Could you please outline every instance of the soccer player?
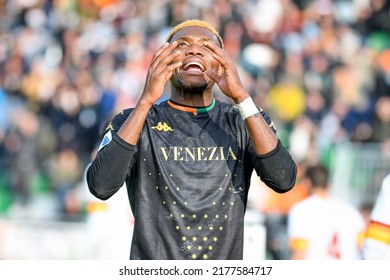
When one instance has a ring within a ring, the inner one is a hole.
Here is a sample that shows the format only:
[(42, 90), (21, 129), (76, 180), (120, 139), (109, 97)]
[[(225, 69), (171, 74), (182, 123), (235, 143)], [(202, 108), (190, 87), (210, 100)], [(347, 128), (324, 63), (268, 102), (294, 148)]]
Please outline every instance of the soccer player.
[(377, 259), (390, 260), (390, 173), (384, 179), (378, 196), (373, 209), (371, 215), (363, 245), (363, 259)]
[(348, 202), (332, 196), (329, 189), (329, 172), (327, 168), (321, 164), (307, 167), (306, 175), (311, 183), (311, 192), (310, 196), (293, 205), (289, 212), (288, 221), (288, 232), (291, 256), (289, 258), (299, 260), (347, 260), (361, 259), (361, 245), (366, 225), (362, 216), (358, 209)]
[[(223, 50), (223, 42), (218, 32), (209, 23), (199, 20), (187, 20), (174, 27), (165, 44), (159, 48), (152, 59), (143, 92), (135, 108), (129, 108), (117, 114), (108, 126), (96, 157), (87, 171), (87, 180), (90, 192), (97, 197), (104, 200), (112, 196), (125, 183), (135, 222), (130, 255), (130, 259), (243, 259), (243, 242), (244, 218), (251, 175), (254, 169), (267, 185), (277, 192), (284, 193), (293, 188), (296, 177), (296, 166), (291, 156), (281, 143), (270, 118), (262, 109), (258, 108), (245, 90), (234, 65)], [(236, 105), (224, 103), (213, 98), (213, 87), (215, 83)], [(170, 99), (157, 105), (168, 81), (170, 81)]]

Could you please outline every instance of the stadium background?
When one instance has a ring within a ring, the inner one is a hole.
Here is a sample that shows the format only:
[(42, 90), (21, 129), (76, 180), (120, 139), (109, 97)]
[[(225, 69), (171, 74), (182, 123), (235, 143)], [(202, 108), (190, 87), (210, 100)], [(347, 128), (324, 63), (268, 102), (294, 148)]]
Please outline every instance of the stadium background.
[[(124, 193), (118, 193), (107, 204), (94, 200), (88, 193), (83, 176), (98, 143), (99, 134), (107, 118), (126, 107), (133, 106), (141, 93), (151, 57), (164, 40), (171, 27), (184, 19), (197, 18), (205, 19), (220, 30), (228, 54), (236, 63), (246, 87), (257, 104), (263, 107), (273, 118), (280, 137), (303, 171), (307, 164), (322, 162), (331, 168), (332, 189), (335, 194), (350, 201), (357, 207), (370, 209), (384, 176), (390, 169), (390, 8), (387, 0), (172, 0), (0, 0), (0, 259), (71, 259), (128, 258), (129, 239), (132, 228), (132, 218)], [(295, 198), (287, 197), (283, 210), (270, 207), (271, 196), (260, 182), (254, 178), (247, 218), (247, 258), (268, 259), (264, 244), (266, 234), (262, 220), (266, 213), (286, 211)], [(217, 92), (218, 98), (225, 98)]]

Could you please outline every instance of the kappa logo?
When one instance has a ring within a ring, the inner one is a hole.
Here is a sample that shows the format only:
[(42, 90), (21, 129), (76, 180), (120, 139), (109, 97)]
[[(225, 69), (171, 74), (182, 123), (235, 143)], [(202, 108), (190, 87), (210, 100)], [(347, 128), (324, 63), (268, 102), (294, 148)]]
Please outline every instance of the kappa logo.
[(173, 131), (173, 129), (165, 122), (157, 122), (159, 123), (155, 126), (151, 127), (151, 128), (156, 130), (159, 131), (165, 131), (163, 132)]

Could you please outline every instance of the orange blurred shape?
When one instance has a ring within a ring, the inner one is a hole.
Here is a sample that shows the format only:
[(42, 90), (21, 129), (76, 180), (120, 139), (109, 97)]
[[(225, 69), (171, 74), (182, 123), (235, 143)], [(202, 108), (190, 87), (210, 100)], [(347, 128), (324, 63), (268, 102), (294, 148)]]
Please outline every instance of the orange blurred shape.
[(380, 61), (378, 61), (381, 68), (386, 72), (390, 72), (390, 49), (383, 51), (380, 55), (378, 59)]
[(99, 7), (103, 7), (108, 5), (117, 3), (119, 1), (117, 0), (94, 0), (95, 5)]

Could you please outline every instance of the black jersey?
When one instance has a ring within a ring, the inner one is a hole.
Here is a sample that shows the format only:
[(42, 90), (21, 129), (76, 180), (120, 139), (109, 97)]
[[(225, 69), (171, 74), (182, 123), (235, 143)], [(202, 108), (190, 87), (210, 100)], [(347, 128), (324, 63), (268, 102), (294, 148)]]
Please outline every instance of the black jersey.
[[(285, 192), (292, 188), (295, 181), (296, 167), (289, 154), (279, 142), (275, 150), (266, 155), (256, 156), (246, 127), (237, 108), (229, 104), (217, 101), (207, 108), (189, 110), (182, 110), (176, 104), (165, 102), (151, 107), (137, 145), (133, 146), (121, 139), (116, 133), (133, 109), (128, 109), (116, 115), (109, 125), (96, 158), (88, 169), (87, 180), (91, 193), (102, 199), (107, 199), (112, 195), (125, 183), (135, 220), (130, 259), (243, 259), (243, 241), (244, 217), (251, 176), (254, 169), (263, 181), (277, 192)], [(272, 121), (266, 113), (262, 111), (262, 116), (273, 129)]]

